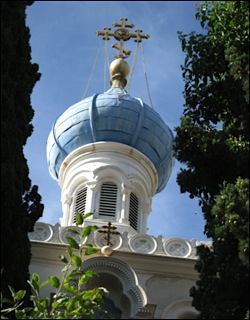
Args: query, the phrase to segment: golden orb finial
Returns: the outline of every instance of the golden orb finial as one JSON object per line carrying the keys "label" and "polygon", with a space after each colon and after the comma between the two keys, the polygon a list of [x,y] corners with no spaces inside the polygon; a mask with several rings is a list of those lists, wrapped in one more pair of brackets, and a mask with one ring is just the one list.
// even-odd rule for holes
{"label": "golden orb finial", "polygon": [[110,246],[106,245],[107,246],[103,246],[101,249],[101,254],[105,256],[109,256],[112,255],[113,251],[113,250]]}
{"label": "golden orb finial", "polygon": [[129,65],[124,59],[120,58],[119,58],[115,60],[110,64],[110,75],[111,79],[110,82],[112,86],[112,87],[121,88],[125,88],[125,87],[127,83],[126,77],[129,75]]}

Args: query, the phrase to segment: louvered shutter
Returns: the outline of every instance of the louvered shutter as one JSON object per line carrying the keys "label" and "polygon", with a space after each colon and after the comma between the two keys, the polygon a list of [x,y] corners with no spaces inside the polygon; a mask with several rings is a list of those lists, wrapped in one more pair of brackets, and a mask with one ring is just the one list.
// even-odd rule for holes
{"label": "louvered shutter", "polygon": [[115,217],[116,215],[117,195],[117,185],[113,183],[109,182],[105,183],[103,183],[101,187],[100,201],[99,206],[99,216],[102,217]]}
{"label": "louvered shutter", "polygon": [[74,217],[73,221],[75,224],[76,220],[76,214],[77,212],[81,212],[83,214],[85,213],[85,209],[87,196],[87,187],[85,187],[79,190],[78,191],[76,195],[75,208]]}
{"label": "louvered shutter", "polygon": [[138,227],[138,215],[139,201],[135,193],[131,192],[130,196],[129,207],[129,222],[132,228],[133,227],[136,231]]}

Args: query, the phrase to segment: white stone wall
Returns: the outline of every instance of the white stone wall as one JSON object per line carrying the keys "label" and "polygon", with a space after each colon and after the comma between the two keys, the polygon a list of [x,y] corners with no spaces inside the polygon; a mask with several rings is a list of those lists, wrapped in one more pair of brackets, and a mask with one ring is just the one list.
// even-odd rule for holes
{"label": "white stone wall", "polygon": [[[101,250],[103,243],[99,237],[100,233],[95,232],[87,241],[100,249],[96,255],[87,256],[82,269],[90,268],[101,274],[98,285],[110,286],[110,282],[121,283],[117,288],[111,287],[106,289],[113,290],[113,296],[116,300],[116,304],[128,318],[180,319],[193,319],[197,313],[191,304],[189,293],[190,288],[194,285],[197,279],[197,274],[193,267],[196,261],[195,246],[198,242],[194,240],[189,241],[181,239],[165,239],[160,236],[156,238],[145,234],[132,234],[125,233],[118,236],[120,240],[114,241],[114,246],[110,251],[110,256],[103,256]],[[67,230],[59,225],[54,226],[41,223],[37,223],[34,232],[30,234],[32,246],[32,258],[30,268],[30,273],[38,273],[42,282],[52,275],[62,276],[61,269],[65,266],[59,259],[59,255],[65,254],[67,246],[65,239]],[[49,286],[40,293],[44,296],[48,296],[56,290]],[[169,249],[169,243],[173,245],[173,249]],[[127,305],[124,301],[130,301]],[[107,281],[110,277],[111,281]]]}

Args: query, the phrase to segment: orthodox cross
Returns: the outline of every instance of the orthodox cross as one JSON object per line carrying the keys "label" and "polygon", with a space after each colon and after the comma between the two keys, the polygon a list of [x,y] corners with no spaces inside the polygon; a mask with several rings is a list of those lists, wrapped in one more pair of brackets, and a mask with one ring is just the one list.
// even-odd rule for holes
{"label": "orthodox cross", "polygon": [[110,236],[113,235],[119,235],[120,233],[116,231],[111,231],[117,229],[117,228],[112,226],[111,222],[108,222],[108,225],[105,225],[101,227],[106,230],[98,230],[98,232],[102,233],[107,234],[107,237],[103,238],[106,240],[107,240],[106,246],[107,245],[112,245],[110,246],[114,245],[110,242]]}
{"label": "orthodox cross", "polygon": [[121,42],[118,45],[117,43],[112,45],[112,48],[119,50],[119,55],[113,55],[116,59],[120,58],[125,59],[130,55],[131,51],[125,49],[124,46],[124,42],[130,39],[131,38],[135,38],[135,42],[141,42],[143,38],[144,39],[148,39],[150,35],[146,34],[142,34],[142,30],[135,30],[135,33],[131,33],[127,28],[133,28],[135,24],[130,24],[126,23],[127,19],[128,18],[121,18],[121,23],[115,21],[112,25],[115,27],[121,27],[113,32],[110,32],[111,28],[107,27],[104,28],[104,31],[96,31],[96,35],[99,36],[103,36],[103,40],[107,40],[111,39],[108,37],[113,37],[117,40]]}

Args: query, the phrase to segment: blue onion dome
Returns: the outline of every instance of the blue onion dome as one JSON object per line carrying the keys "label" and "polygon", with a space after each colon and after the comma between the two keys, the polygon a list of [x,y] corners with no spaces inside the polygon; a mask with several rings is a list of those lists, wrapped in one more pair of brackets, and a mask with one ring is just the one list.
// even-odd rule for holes
{"label": "blue onion dome", "polygon": [[132,147],[138,150],[148,157],[155,167],[158,174],[158,185],[156,193],[160,192],[165,186],[171,174],[174,162],[173,155],[173,135],[171,130],[165,123],[157,112],[146,104],[141,99],[131,97],[124,88],[126,81],[125,77],[127,70],[122,71],[110,68],[112,77],[111,83],[112,87],[107,91],[101,94],[96,94],[90,97],[84,99],[67,109],[55,122],[48,138],[47,145],[47,159],[50,173],[53,178],[57,180],[60,168],[66,156],[79,147],[92,143],[105,141],[121,143]]}

